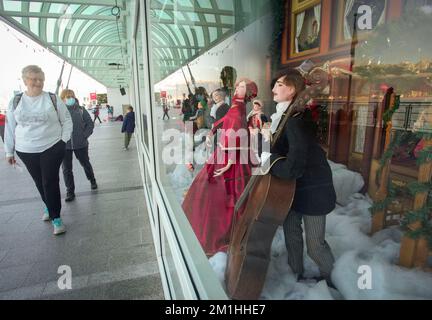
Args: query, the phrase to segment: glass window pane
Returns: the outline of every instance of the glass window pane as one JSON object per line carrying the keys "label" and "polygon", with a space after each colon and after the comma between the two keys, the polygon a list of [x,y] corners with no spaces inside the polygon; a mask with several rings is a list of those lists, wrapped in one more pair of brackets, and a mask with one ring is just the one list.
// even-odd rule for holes
{"label": "glass window pane", "polygon": [[216,23],[216,20],[215,15],[209,14],[205,14],[206,21],[212,23]]}
{"label": "glass window pane", "polygon": [[61,4],[51,3],[49,9],[49,13],[61,13],[61,14],[65,13],[66,9],[67,9],[68,5],[64,4]]}
{"label": "glass window pane", "polygon": [[77,32],[79,31],[85,21],[83,20],[75,20],[72,25],[71,28],[71,30],[69,34],[69,41],[74,42],[78,40],[79,39],[76,39]]}
{"label": "glass window pane", "polygon": [[188,16],[191,21],[195,22],[199,22],[200,20],[197,14],[193,12],[189,12],[191,13],[188,13]]}
{"label": "glass window pane", "polygon": [[209,27],[208,29],[209,29],[210,38],[210,42],[212,42],[216,40],[217,40],[217,28],[213,27]]}
{"label": "glass window pane", "polygon": [[193,27],[193,29],[195,32],[197,39],[197,45],[201,47],[204,47],[205,45],[204,33],[202,28],[200,27]]}
{"label": "glass window pane", "polygon": [[106,7],[102,6],[89,6],[84,10],[83,10],[82,14],[85,15],[90,15],[94,14],[98,11],[102,9],[106,9]]}
{"label": "glass window pane", "polygon": [[177,4],[176,3],[181,6],[188,7],[193,7],[193,6],[190,0],[178,0],[173,4]]}
{"label": "glass window pane", "polygon": [[166,231],[163,229],[161,229],[162,251],[162,257],[164,264],[168,284],[170,293],[172,299],[184,299],[186,298],[181,290],[182,287],[180,281],[179,276],[178,267],[174,261],[172,252]]}
{"label": "glass window pane", "polygon": [[211,9],[213,8],[211,3],[210,0],[198,0],[198,3],[201,8]]}
{"label": "glass window pane", "polygon": [[[265,133],[265,125],[275,134],[284,110],[302,95],[309,94],[295,115],[304,126],[308,148],[301,159],[290,150],[290,141],[281,142],[284,149],[272,148],[271,155],[282,160],[268,173],[298,183],[292,206],[286,205],[286,215],[291,209],[307,215],[315,210],[328,219],[330,229],[343,235],[344,230],[337,222],[341,217],[358,225],[354,220],[361,216],[365,218],[358,229],[369,243],[369,231],[391,227],[408,237],[400,226],[407,221],[406,214],[419,206],[409,189],[415,182],[427,187],[430,182],[428,156],[432,126],[432,43],[429,38],[432,27],[432,4],[431,0],[397,1],[382,0],[370,1],[357,0],[347,1],[294,0],[286,7],[287,1],[243,0],[179,1],[178,2],[191,25],[184,26],[184,33],[170,25],[161,27],[155,18],[151,19],[150,48],[154,60],[150,62],[153,95],[152,114],[157,179],[164,196],[173,210],[173,217],[191,225],[194,234],[184,234],[196,239],[210,260],[216,255],[227,258],[227,248],[241,215],[233,210],[253,173],[252,158],[261,154],[251,137]],[[308,298],[294,286],[282,290],[267,284],[260,298]],[[214,137],[217,128],[234,129],[234,124],[246,132],[246,145],[239,146],[240,136],[232,147],[227,140]],[[276,244],[270,253],[274,262],[287,266],[283,228],[278,228],[275,237]],[[336,244],[331,233],[321,235],[327,239],[337,263],[342,255],[352,249],[352,239],[348,236]],[[316,65],[330,75],[327,85],[313,89],[307,74]],[[257,95],[263,106],[255,105],[241,93],[245,84],[244,77],[256,83]],[[267,278],[285,284],[287,279],[295,276],[288,267],[285,276],[270,269]],[[276,79],[280,73],[289,70],[297,82],[283,82],[286,78]],[[318,268],[307,263],[303,267],[307,273],[319,275]],[[301,171],[294,175],[291,160],[304,164]],[[249,158],[240,167],[237,161],[243,151],[247,150]],[[320,174],[325,174],[326,188],[317,187]],[[430,203],[426,194],[420,204],[425,211]],[[412,255],[395,250],[394,259]],[[291,94],[279,95],[280,87],[291,89]],[[370,207],[379,211],[379,219],[369,214]],[[336,268],[332,277],[343,279],[343,275]],[[401,293],[394,289],[390,297]],[[319,197],[329,207],[319,204]],[[156,7],[161,1],[151,1]],[[214,12],[206,10],[211,5]]]}
{"label": "glass window pane", "polygon": [[47,42],[54,42],[54,31],[57,26],[56,27],[57,20],[55,19],[49,18],[48,20],[47,18],[46,29],[46,36]]}
{"label": "glass window pane", "polygon": [[140,116],[140,122],[142,126],[141,131],[143,135],[144,143],[147,147],[149,146],[148,129],[148,121],[147,123],[148,115],[148,107],[145,103],[144,93],[146,89],[144,86],[144,76],[145,78],[144,69],[143,47],[142,40],[142,22],[139,18],[139,23],[137,27],[137,31],[135,40],[136,44],[137,67],[138,71],[138,94],[140,101],[141,110],[141,114],[136,116]]}
{"label": "glass window pane", "polygon": [[213,7],[210,1],[211,0],[198,0],[198,3],[201,8],[209,9],[213,9]]}
{"label": "glass window pane", "polygon": [[42,7],[42,2],[35,2],[31,1],[30,4],[30,12],[40,12]]}
{"label": "glass window pane", "polygon": [[[224,178],[220,177],[216,179],[220,192],[214,192],[211,179],[207,182],[207,170],[211,170],[205,163],[214,156],[212,151],[206,149],[202,139],[209,133],[212,125],[210,117],[211,106],[215,104],[209,94],[218,89],[218,106],[223,105],[218,115],[228,112],[234,93],[236,80],[243,76],[249,78],[259,85],[260,95],[269,104],[271,97],[269,86],[265,81],[268,50],[272,25],[270,17],[265,21],[258,21],[257,17],[250,17],[251,25],[244,31],[225,28],[235,34],[227,39],[219,37],[217,26],[205,27],[205,23],[217,23],[216,10],[214,14],[203,14],[201,8],[192,8],[184,14],[193,22],[200,22],[195,26],[184,26],[184,34],[171,25],[161,26],[154,16],[151,20],[151,48],[155,60],[150,63],[153,81],[152,86],[155,96],[152,108],[152,119],[155,130],[155,155],[158,167],[158,177],[166,195],[178,218],[191,222],[194,233],[189,237],[197,237],[209,258],[219,251],[226,252],[227,244],[222,238],[228,236],[234,214],[230,206],[239,193],[230,194],[232,184],[225,185]],[[210,225],[223,225],[222,229],[218,231],[220,240],[212,239]],[[252,107],[249,100],[241,108],[245,120]],[[208,221],[193,221],[199,210]],[[250,174],[237,176],[242,184],[247,182]],[[225,14],[227,21],[234,25],[235,11],[229,16]],[[187,66],[180,61],[181,57],[186,57]],[[225,5],[224,9],[233,8],[232,2],[230,6]],[[244,47],[253,55],[245,54]],[[247,135],[248,130],[244,122],[244,131]],[[187,48],[177,48],[178,43]],[[218,46],[212,46],[213,42],[219,42]],[[193,58],[201,50],[201,56]],[[193,202],[196,208],[190,209]],[[221,79],[222,70],[226,71]],[[218,215],[214,213],[222,208]],[[235,121],[242,121],[239,116]],[[249,163],[246,167],[250,170]]]}
{"label": "glass window pane", "polygon": [[185,21],[188,19],[185,17],[185,13],[183,12],[178,11],[174,11],[174,16],[176,20],[176,21],[183,22],[181,21]]}
{"label": "glass window pane", "polygon": [[21,2],[16,1],[4,0],[3,0],[3,4],[4,10],[9,11],[20,11],[21,9]]}
{"label": "glass window pane", "polygon": [[221,15],[220,17],[222,24],[234,24],[234,18],[233,16],[229,16]]}
{"label": "glass window pane", "polygon": [[232,0],[216,0],[217,5],[219,9],[224,10],[234,11],[234,5]]}
{"label": "glass window pane", "polygon": [[161,10],[155,10],[155,13],[158,19],[163,19],[172,20],[171,16],[169,15],[165,12]]}
{"label": "glass window pane", "polygon": [[39,18],[29,18],[30,27],[31,33],[32,31],[35,35],[39,36]]}
{"label": "glass window pane", "polygon": [[189,43],[192,45],[197,45],[194,40],[194,38],[191,31],[191,27],[187,26],[185,26],[184,29],[188,37]]}

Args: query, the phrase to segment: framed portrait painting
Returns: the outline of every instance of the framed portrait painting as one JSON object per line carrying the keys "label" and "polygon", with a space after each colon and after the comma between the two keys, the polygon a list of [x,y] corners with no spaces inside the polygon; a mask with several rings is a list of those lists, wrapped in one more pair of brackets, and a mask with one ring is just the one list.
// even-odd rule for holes
{"label": "framed portrait painting", "polygon": [[291,31],[290,56],[293,57],[319,52],[321,36],[321,0],[316,0],[312,1],[308,0],[295,0],[292,5],[291,24]]}

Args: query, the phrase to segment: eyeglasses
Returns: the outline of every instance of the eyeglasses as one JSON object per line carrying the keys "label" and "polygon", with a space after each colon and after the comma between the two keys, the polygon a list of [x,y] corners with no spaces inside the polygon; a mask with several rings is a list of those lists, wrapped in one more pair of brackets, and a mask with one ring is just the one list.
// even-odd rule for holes
{"label": "eyeglasses", "polygon": [[42,78],[34,78],[26,77],[25,79],[30,81],[33,82],[40,81],[38,82],[43,82],[46,80]]}

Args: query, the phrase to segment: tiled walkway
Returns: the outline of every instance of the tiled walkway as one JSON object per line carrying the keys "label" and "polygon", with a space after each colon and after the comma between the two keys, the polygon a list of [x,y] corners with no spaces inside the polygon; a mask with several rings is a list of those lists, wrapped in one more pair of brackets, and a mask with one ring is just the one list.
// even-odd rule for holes
{"label": "tiled walkway", "polygon": [[[7,165],[3,155],[0,164],[0,299],[164,299],[146,207],[134,138],[128,151],[122,151],[123,136],[120,132],[120,123],[96,124],[95,132],[90,139],[90,157],[99,187],[98,191],[92,191],[80,164],[74,158],[74,171],[77,197],[73,203],[63,203],[62,217],[67,229],[66,235],[53,236],[51,224],[41,220],[44,207],[31,178],[25,169],[21,172]],[[60,265],[70,266],[72,273],[72,290],[59,290],[58,280],[62,275],[57,272]],[[61,187],[64,200],[65,187],[61,176]],[[0,139],[0,154],[4,155],[3,145]]]}

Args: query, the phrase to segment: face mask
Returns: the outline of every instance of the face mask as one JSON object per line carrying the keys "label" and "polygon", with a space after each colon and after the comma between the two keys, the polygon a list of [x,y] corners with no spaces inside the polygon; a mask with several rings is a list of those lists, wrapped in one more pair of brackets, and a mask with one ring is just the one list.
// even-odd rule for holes
{"label": "face mask", "polygon": [[65,103],[66,103],[67,106],[73,106],[75,103],[75,98],[67,98]]}

